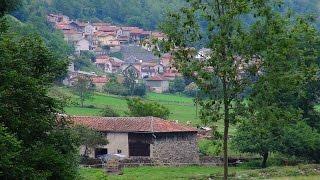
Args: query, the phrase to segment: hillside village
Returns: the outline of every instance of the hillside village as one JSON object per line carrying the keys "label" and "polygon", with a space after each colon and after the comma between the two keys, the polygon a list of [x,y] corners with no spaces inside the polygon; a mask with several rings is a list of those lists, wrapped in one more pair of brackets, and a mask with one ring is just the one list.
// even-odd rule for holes
{"label": "hillside village", "polygon": [[[181,76],[173,66],[173,60],[170,54],[163,54],[162,57],[158,57],[153,54],[152,49],[155,47],[149,43],[155,39],[162,40],[166,37],[163,33],[155,31],[146,31],[140,28],[136,27],[116,26],[109,23],[97,23],[83,22],[76,20],[72,20],[67,16],[60,14],[49,14],[47,17],[48,22],[52,23],[52,26],[63,33],[65,41],[75,48],[74,56],[78,56],[85,52],[90,52],[94,53],[95,57],[92,61],[98,69],[102,69],[105,74],[114,74],[121,75],[126,69],[131,68],[135,70],[138,75],[138,78],[145,81],[149,90],[161,93],[163,92],[167,92],[169,88],[169,81]],[[107,83],[109,79],[107,75],[99,76],[91,72],[85,72],[74,69],[73,64],[71,64],[69,68],[69,73],[67,78],[64,82],[65,85],[72,85],[74,79],[79,75],[89,76],[94,84],[98,87],[97,89],[101,91],[103,86]],[[112,57],[108,54],[120,52],[123,54],[123,59],[119,59],[115,57]]]}
{"label": "hillside village", "polygon": [[[230,1],[226,0],[208,1],[160,0],[0,0],[0,179],[64,179],[87,180],[122,179],[126,180],[173,179],[286,179],[320,179],[320,39],[319,22],[320,2],[316,0],[286,0],[281,3],[277,0]],[[291,8],[299,14],[293,14]],[[318,12],[310,17],[312,12]]]}

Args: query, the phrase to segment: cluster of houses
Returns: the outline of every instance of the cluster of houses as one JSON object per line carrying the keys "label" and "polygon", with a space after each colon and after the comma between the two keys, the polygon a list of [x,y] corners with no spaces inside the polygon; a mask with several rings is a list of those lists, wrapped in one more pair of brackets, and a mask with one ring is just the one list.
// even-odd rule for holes
{"label": "cluster of houses", "polygon": [[[109,23],[97,23],[83,22],[76,20],[72,20],[67,16],[60,14],[49,14],[46,19],[57,29],[62,31],[65,41],[74,46],[76,55],[80,55],[83,51],[89,51],[94,53],[96,57],[92,61],[98,68],[103,70],[106,76],[98,76],[94,73],[89,72],[75,71],[74,68],[70,68],[68,77],[64,82],[65,85],[72,85],[75,78],[79,75],[89,76],[92,80],[93,84],[95,84],[98,90],[101,90],[104,84],[108,82],[109,79],[106,75],[109,74],[122,74],[124,70],[130,67],[135,70],[138,75],[138,78],[144,80],[148,88],[152,91],[160,93],[165,92],[169,90],[169,81],[174,79],[181,74],[173,67],[173,57],[169,54],[165,54],[161,57],[157,57],[152,54],[152,46],[142,42],[149,42],[153,39],[157,39],[161,40],[165,38],[164,34],[160,32],[146,31],[138,27],[116,26]],[[109,53],[121,52],[123,55],[123,59],[119,59],[115,57],[111,57]]]}
{"label": "cluster of houses", "polygon": [[112,52],[120,51],[120,48],[122,44],[138,43],[145,39],[155,38],[158,39],[162,39],[166,37],[163,33],[159,32],[146,31],[138,27],[116,26],[109,23],[100,22],[94,23],[87,22],[83,22],[76,20],[72,20],[67,16],[60,14],[49,14],[47,17],[48,22],[49,22],[57,29],[62,31],[64,35],[64,39],[70,44],[74,45],[76,53],[80,53],[82,51],[92,51],[98,54],[103,54],[105,49],[106,48]]}

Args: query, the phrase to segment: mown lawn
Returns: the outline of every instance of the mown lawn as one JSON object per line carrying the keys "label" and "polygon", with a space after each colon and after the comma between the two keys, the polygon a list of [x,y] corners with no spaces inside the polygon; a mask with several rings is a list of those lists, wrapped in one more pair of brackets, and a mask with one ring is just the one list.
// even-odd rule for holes
{"label": "mown lawn", "polygon": [[[206,179],[210,178],[215,179],[221,179],[223,172],[223,167],[213,167],[191,166],[186,167],[149,167],[127,168],[123,169],[123,175],[106,175],[102,169],[90,169],[84,168],[80,169],[80,175],[79,179],[88,180],[102,179],[119,180],[151,180],[174,179]],[[229,171],[230,179],[275,179],[284,180],[288,179],[299,180],[311,180],[320,178],[320,165],[300,165],[296,166],[291,166],[271,167],[264,169],[247,169],[243,167],[230,167]]]}

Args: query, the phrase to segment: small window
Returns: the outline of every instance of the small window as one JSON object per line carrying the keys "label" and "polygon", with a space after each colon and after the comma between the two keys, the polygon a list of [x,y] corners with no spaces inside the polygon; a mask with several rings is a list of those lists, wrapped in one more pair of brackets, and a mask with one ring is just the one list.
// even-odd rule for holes
{"label": "small window", "polygon": [[95,149],[95,158],[97,158],[104,155],[108,154],[108,149],[104,148],[99,148]]}
{"label": "small window", "polygon": [[123,153],[121,152],[123,151],[118,149],[117,152],[119,154]]}

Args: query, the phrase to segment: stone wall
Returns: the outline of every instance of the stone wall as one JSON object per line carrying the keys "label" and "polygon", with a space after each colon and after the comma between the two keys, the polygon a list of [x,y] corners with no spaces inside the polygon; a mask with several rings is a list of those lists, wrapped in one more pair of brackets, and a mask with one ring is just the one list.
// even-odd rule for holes
{"label": "stone wall", "polygon": [[156,164],[170,164],[174,165],[185,164],[199,164],[199,156],[197,142],[196,137],[196,133],[168,133],[164,134],[156,134],[156,138],[155,138],[153,143],[150,148],[150,156]]}

